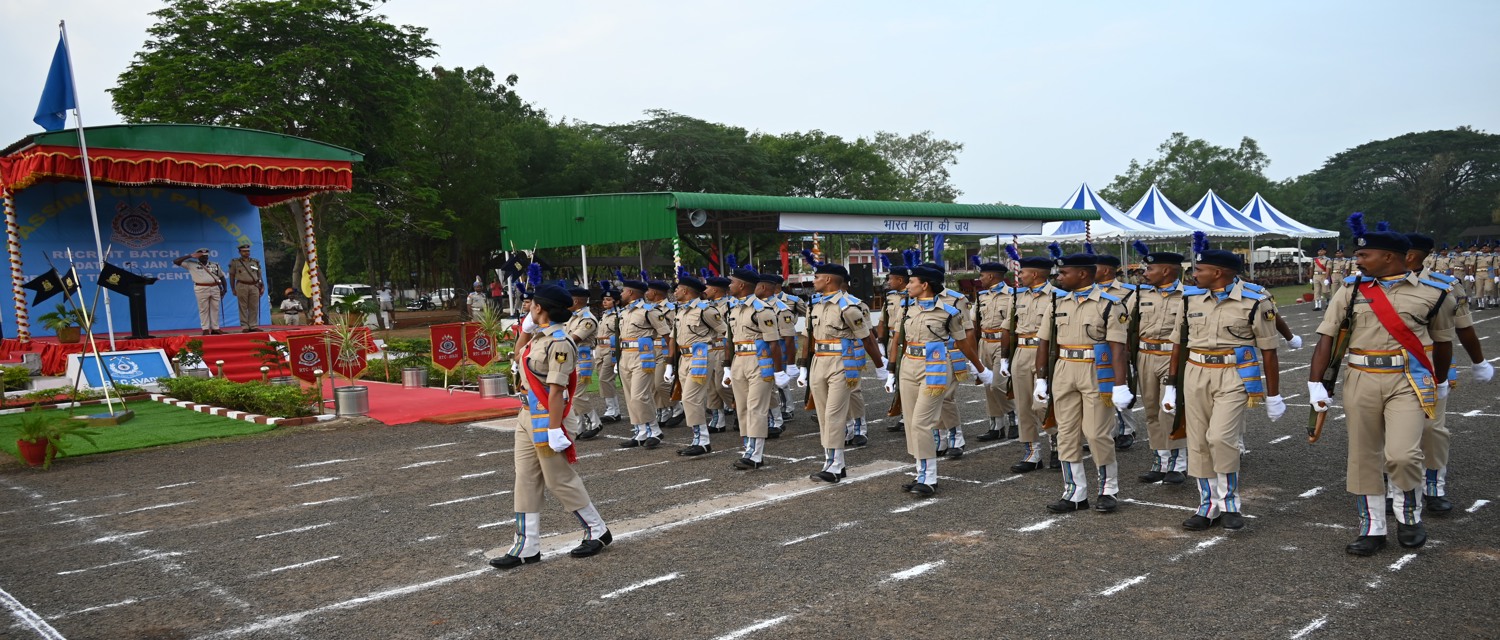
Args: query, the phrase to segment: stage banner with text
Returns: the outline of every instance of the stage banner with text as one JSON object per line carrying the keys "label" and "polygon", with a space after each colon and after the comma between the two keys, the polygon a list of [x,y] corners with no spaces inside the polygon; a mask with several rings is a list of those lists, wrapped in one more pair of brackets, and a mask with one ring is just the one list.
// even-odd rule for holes
{"label": "stage banner with text", "polygon": [[463,363],[465,356],[464,323],[450,323],[430,326],[431,357],[434,364],[445,371],[451,373]]}
{"label": "stage banner with text", "polygon": [[492,337],[482,331],[478,323],[464,323],[464,341],[466,346],[468,359],[477,366],[483,367],[496,360],[496,342]]}
{"label": "stage banner with text", "polygon": [[[201,248],[210,249],[210,258],[227,274],[240,244],[247,244],[265,272],[259,209],[249,203],[245,196],[214,189],[99,186],[96,192],[101,239],[110,253],[106,261],[131,272],[159,279],[146,288],[148,322],[152,330],[199,329],[195,288],[186,270],[173,264],[173,259]],[[99,271],[86,192],[80,183],[41,183],[16,194],[23,276],[26,281],[56,265],[60,273],[68,270],[67,251],[70,247],[86,296],[92,298]],[[108,291],[116,332],[129,332],[128,297]],[[221,322],[226,326],[238,326],[238,304],[231,285],[221,304]],[[265,295],[259,298],[259,325],[269,325],[270,301]],[[52,335],[33,320],[52,306],[44,303],[46,308],[32,314],[32,335]],[[5,336],[15,336],[15,319],[8,312],[3,319]],[[279,299],[286,279],[279,286],[266,286],[267,293]],[[101,317],[96,332],[106,331]]]}
{"label": "stage banner with text", "polygon": [[357,329],[356,348],[346,353],[341,349],[336,335],[331,331],[318,331],[288,335],[287,342],[292,375],[308,382],[316,382],[315,370],[321,370],[326,374],[333,373],[353,379],[363,373],[367,367],[367,353],[374,348],[369,329],[361,327]]}

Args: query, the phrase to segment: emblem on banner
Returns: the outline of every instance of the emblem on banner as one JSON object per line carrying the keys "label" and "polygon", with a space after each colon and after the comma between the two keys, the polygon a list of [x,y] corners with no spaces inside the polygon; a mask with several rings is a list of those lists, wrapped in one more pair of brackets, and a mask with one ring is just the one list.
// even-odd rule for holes
{"label": "emblem on banner", "polygon": [[133,249],[141,249],[163,241],[158,221],[152,214],[149,203],[142,202],[132,207],[129,203],[121,202],[117,204],[117,212],[112,221],[112,232],[111,242],[123,245]]}
{"label": "emblem on banner", "polygon": [[125,358],[112,358],[108,360],[108,368],[112,376],[120,378],[135,378],[141,376],[142,372],[140,366],[131,359]]}
{"label": "emblem on banner", "polygon": [[439,353],[446,356],[451,356],[459,352],[459,346],[452,336],[445,336],[440,342],[438,348]]}
{"label": "emblem on banner", "polygon": [[314,366],[320,363],[320,359],[318,352],[312,347],[306,347],[299,356],[299,362],[305,366]]}

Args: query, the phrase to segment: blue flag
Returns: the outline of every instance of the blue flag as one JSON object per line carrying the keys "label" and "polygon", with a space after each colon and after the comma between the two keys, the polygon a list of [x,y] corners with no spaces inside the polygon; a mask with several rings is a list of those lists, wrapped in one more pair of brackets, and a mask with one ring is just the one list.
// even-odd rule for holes
{"label": "blue flag", "polygon": [[61,34],[38,107],[33,121],[48,131],[56,131],[66,128],[67,110],[77,109],[77,104],[68,51]]}
{"label": "blue flag", "polygon": [[933,238],[933,262],[940,266],[944,266],[943,256],[943,252],[945,248],[945,234],[936,234]]}

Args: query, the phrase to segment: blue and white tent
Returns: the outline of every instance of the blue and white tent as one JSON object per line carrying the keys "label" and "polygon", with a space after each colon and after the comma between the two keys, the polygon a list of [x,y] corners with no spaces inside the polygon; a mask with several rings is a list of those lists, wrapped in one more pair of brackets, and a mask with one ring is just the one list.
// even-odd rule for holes
{"label": "blue and white tent", "polygon": [[1164,195],[1154,183],[1137,203],[1125,214],[1138,222],[1170,230],[1177,237],[1186,237],[1197,231],[1203,231],[1211,237],[1248,237],[1254,234],[1248,231],[1234,228],[1221,228],[1187,215]]}
{"label": "blue and white tent", "polygon": [[1201,200],[1186,211],[1186,215],[1202,223],[1208,224],[1216,228],[1248,232],[1253,236],[1283,236],[1287,235],[1284,231],[1271,229],[1247,218],[1217,195],[1210,189]]}
{"label": "blue and white tent", "polygon": [[1181,233],[1161,228],[1132,219],[1116,207],[1101,199],[1085,182],[1062,204],[1060,208],[1097,211],[1101,220],[1086,221],[1060,221],[1044,224],[1040,235],[1021,236],[1018,241],[1023,244],[1031,244],[1057,242],[1077,242],[1089,238],[1096,240],[1121,240],[1179,237]]}
{"label": "blue and white tent", "polygon": [[1260,194],[1256,193],[1252,198],[1240,211],[1244,216],[1270,229],[1275,229],[1284,234],[1296,238],[1331,238],[1339,236],[1339,232],[1314,228],[1296,221],[1280,211],[1264,199]]}

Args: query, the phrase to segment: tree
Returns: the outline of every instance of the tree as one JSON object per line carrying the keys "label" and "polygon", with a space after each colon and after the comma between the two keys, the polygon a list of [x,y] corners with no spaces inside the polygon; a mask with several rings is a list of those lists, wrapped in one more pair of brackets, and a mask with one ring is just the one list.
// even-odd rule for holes
{"label": "tree", "polygon": [[746,129],[701,120],[666,110],[647,110],[647,119],[626,124],[603,127],[599,130],[609,139],[625,149],[629,176],[626,186],[630,191],[685,191],[740,194],[775,194],[769,159],[764,149],[753,144]]}
{"label": "tree", "polygon": [[1220,147],[1201,139],[1191,139],[1181,132],[1175,132],[1157,148],[1159,156],[1144,163],[1132,159],[1125,173],[1116,176],[1110,185],[1098,192],[1104,199],[1121,207],[1129,207],[1141,198],[1155,183],[1169,199],[1182,206],[1197,202],[1210,188],[1235,207],[1247,202],[1255,193],[1268,191],[1272,184],[1263,174],[1270,161],[1252,138],[1244,137],[1237,148]]}
{"label": "tree", "polygon": [[872,143],[877,152],[885,159],[895,173],[897,182],[892,199],[909,201],[954,202],[963,192],[951,183],[949,167],[958,163],[957,154],[963,150],[963,144],[937,138],[929,131],[903,136],[889,132],[877,132]]}
{"label": "tree", "polygon": [[872,143],[862,138],[851,143],[839,137],[815,130],[806,133],[796,132],[778,135],[760,134],[753,138],[754,143],[766,150],[780,194],[804,197],[887,200],[895,198],[899,177]]}

